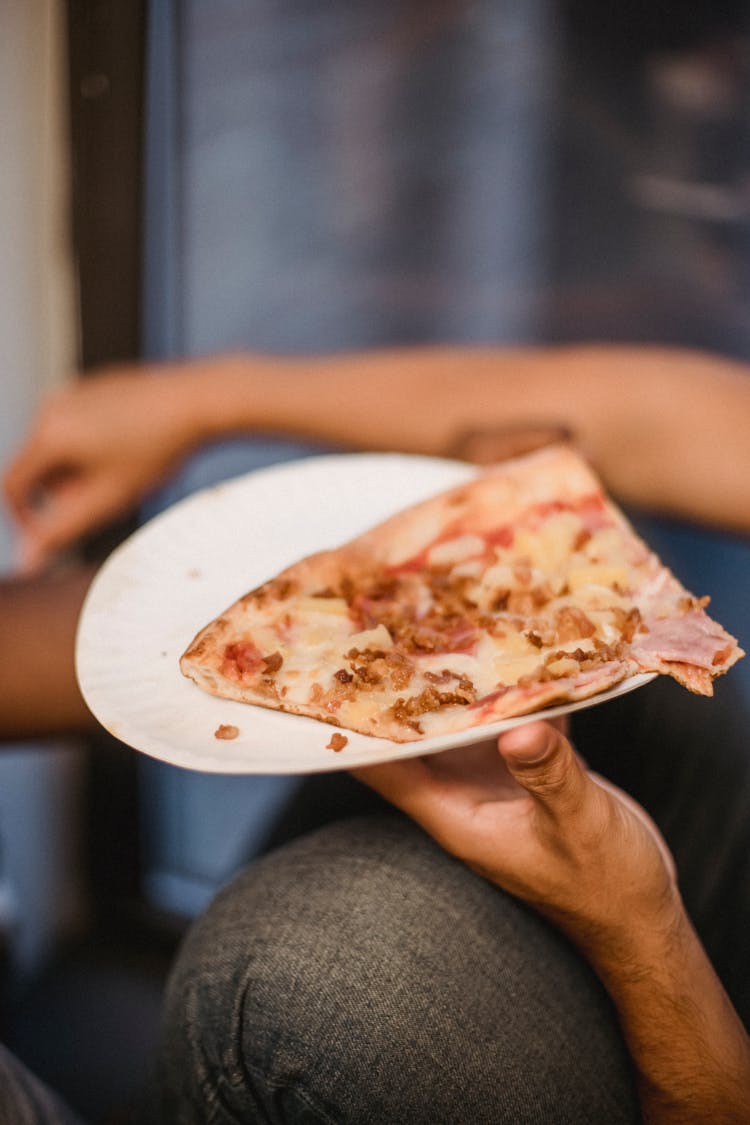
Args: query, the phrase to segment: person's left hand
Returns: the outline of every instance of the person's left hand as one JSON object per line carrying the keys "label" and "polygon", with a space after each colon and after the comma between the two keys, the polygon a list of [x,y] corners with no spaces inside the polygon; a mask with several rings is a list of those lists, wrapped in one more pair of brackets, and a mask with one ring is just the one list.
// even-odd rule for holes
{"label": "person's left hand", "polygon": [[673,862],[665,844],[648,815],[626,794],[586,769],[563,734],[548,723],[533,721],[504,733],[499,740],[419,758],[404,759],[356,770],[355,775],[413,818],[448,851],[484,877],[534,907],[559,926],[593,959],[619,945],[657,928],[668,928],[680,909]]}

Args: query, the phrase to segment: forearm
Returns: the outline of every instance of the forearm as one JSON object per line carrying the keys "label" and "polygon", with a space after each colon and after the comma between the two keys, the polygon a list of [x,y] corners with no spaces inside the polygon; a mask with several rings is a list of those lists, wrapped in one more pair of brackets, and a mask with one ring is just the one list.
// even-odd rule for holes
{"label": "forearm", "polygon": [[0,581],[0,615],[2,622],[0,641],[2,675],[0,679],[0,740],[15,740],[77,731],[93,725],[94,721],[81,696],[74,671],[74,641],[78,615],[92,576],[88,569],[80,568],[63,574]]}
{"label": "forearm", "polygon": [[461,440],[469,433],[538,426],[567,429],[588,454],[612,491],[627,503],[750,532],[750,506],[747,502],[747,464],[750,428],[750,377],[743,366],[719,358],[675,349],[582,346],[561,348],[410,348],[302,359],[237,356],[215,360],[214,383],[204,383],[200,412],[202,437],[246,429],[308,437],[357,448],[394,449],[439,455],[460,454]]}
{"label": "forearm", "polygon": [[607,942],[586,951],[614,1001],[638,1079],[644,1120],[652,1125],[736,1125],[750,1120],[750,1041],[683,910],[676,910],[673,923],[666,932],[629,933],[622,941]]}

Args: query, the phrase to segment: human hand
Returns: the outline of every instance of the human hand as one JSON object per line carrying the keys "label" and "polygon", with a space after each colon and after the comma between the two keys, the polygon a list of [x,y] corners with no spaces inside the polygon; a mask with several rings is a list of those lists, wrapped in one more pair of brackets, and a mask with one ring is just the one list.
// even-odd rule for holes
{"label": "human hand", "polygon": [[567,933],[592,961],[606,968],[606,959],[619,956],[643,935],[667,930],[680,912],[673,862],[664,842],[645,812],[626,794],[586,769],[562,733],[547,723],[535,721],[510,730],[494,741],[420,758],[406,759],[357,770],[355,775],[417,821],[437,842],[476,872],[537,909]]}
{"label": "human hand", "polygon": [[199,438],[200,410],[191,406],[197,390],[193,373],[181,368],[163,369],[157,375],[138,368],[121,368],[76,381],[50,394],[41,406],[26,439],[4,474],[4,489],[11,511],[20,526],[24,569],[38,569],[49,557],[85,534],[123,515],[160,481]]}

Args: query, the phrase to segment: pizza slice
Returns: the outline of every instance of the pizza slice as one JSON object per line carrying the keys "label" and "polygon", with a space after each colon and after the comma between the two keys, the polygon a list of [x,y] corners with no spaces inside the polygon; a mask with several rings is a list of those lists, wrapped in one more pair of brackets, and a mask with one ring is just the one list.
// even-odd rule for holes
{"label": "pizza slice", "polygon": [[551,704],[588,698],[639,672],[669,674],[692,691],[711,696],[713,680],[743,655],[736,641],[705,613],[706,599],[693,597],[638,537],[582,458],[568,446],[555,446],[494,467],[471,481],[401,512],[343,546],[306,557],[237,601],[198,634],[180,660],[183,673],[213,695],[307,716],[353,730],[401,742],[423,739],[529,713]]}

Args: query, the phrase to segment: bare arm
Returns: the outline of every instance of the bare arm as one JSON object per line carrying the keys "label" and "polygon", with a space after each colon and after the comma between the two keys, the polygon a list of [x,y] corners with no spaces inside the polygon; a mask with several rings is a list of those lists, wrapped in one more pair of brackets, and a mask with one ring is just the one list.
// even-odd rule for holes
{"label": "bare arm", "polygon": [[481,875],[530,904],[566,933],[596,970],[613,999],[636,1071],[644,1119],[652,1125],[737,1125],[750,1119],[750,1043],[685,914],[674,878],[673,864],[660,835],[642,810],[622,792],[584,769],[566,739],[549,725],[534,721],[502,735],[497,750],[491,742],[426,758],[397,761],[357,771],[358,776],[419,822],[439,843]]}
{"label": "bare arm", "polygon": [[442,455],[459,452],[465,435],[549,426],[566,428],[585,450],[614,493],[626,502],[744,531],[750,531],[750,507],[747,482],[750,465],[750,372],[744,366],[716,357],[674,349],[593,347],[507,349],[425,348],[376,352],[283,363],[270,375],[243,358],[228,361],[221,380],[228,392],[207,405],[207,424],[226,430],[244,402],[244,424],[270,431],[320,437],[338,443]]}
{"label": "bare arm", "polygon": [[0,581],[0,669],[0,740],[13,740],[76,732],[94,725],[94,721],[81,696],[74,672],[74,640],[79,611],[92,577],[91,570],[81,568],[61,574]]}
{"label": "bare arm", "polygon": [[484,461],[512,451],[518,431],[566,429],[587,453],[614,493],[626,502],[750,533],[750,374],[745,366],[702,353],[642,347],[496,348],[419,347],[300,359],[237,355],[160,367],[147,379],[131,368],[72,383],[48,401],[5,477],[6,493],[34,552],[43,557],[88,530],[123,513],[200,443],[235,432],[260,432],[309,437],[347,447],[399,450],[473,458],[481,446]]}

